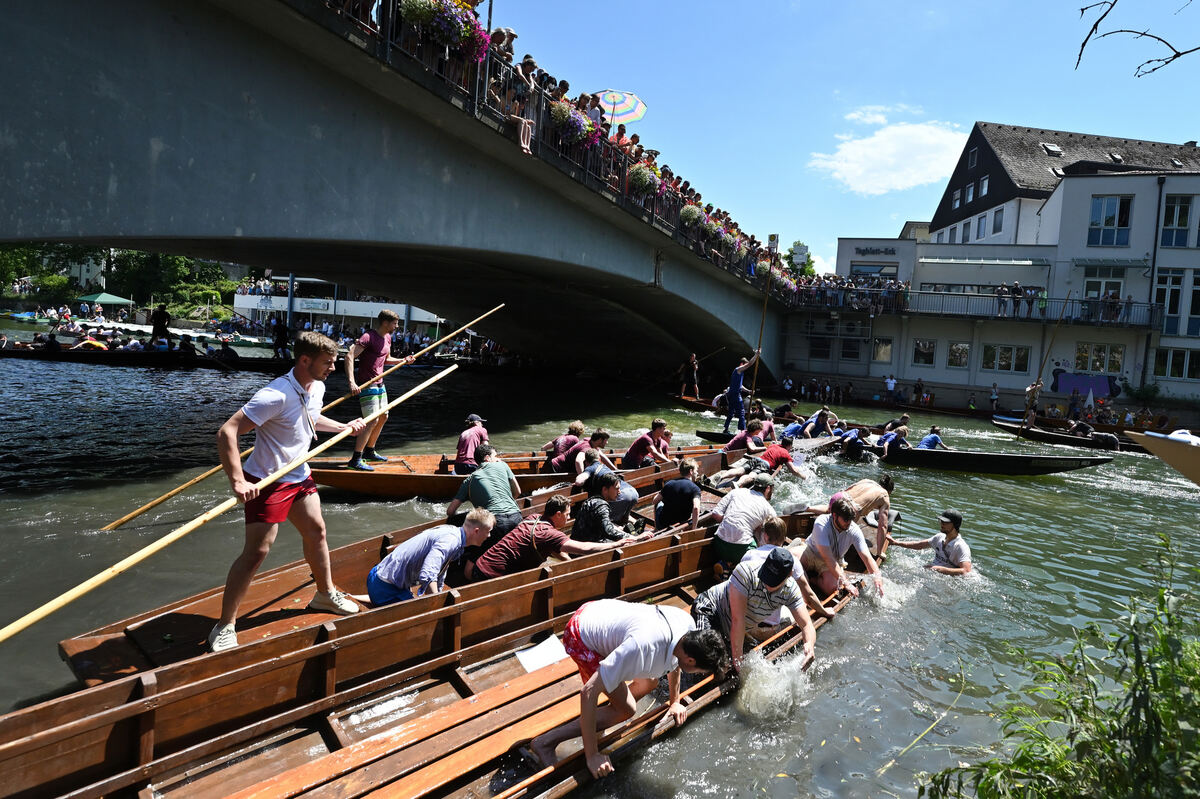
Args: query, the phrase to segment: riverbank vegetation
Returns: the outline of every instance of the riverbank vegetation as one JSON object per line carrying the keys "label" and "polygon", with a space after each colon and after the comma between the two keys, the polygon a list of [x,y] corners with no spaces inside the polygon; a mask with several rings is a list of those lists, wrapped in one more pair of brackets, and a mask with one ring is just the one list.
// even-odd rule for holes
{"label": "riverbank vegetation", "polygon": [[[1114,797],[1129,798],[1200,797],[1200,621],[1195,594],[1180,587],[1189,580],[1178,580],[1177,554],[1165,539],[1152,586],[1142,595],[1131,598],[1112,631],[1093,624],[1078,632],[1072,649],[1064,656],[1042,660],[1022,655],[1033,674],[1032,705],[1018,701],[1003,710],[1003,753],[980,763],[953,767],[923,778],[919,794],[934,799],[974,796],[984,799],[1066,799],[1070,797]],[[1200,570],[1190,566],[1188,576],[1193,583]]]}
{"label": "riverbank vegetation", "polygon": [[[100,276],[106,292],[134,300],[140,307],[165,302],[173,317],[187,317],[209,312],[215,318],[228,318],[230,311],[220,306],[231,306],[237,284],[218,263],[181,256],[71,244],[38,244],[0,246],[0,294],[8,305],[73,305],[79,295],[100,290]],[[21,282],[29,290],[13,291],[13,285]]]}

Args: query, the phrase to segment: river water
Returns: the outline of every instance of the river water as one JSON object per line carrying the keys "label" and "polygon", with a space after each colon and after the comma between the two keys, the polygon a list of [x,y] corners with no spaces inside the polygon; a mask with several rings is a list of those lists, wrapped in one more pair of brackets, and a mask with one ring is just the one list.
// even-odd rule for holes
{"label": "river water", "polygon": [[[1026,688],[1027,676],[1007,650],[1011,644],[1041,655],[1068,649],[1074,629],[1092,621],[1109,624],[1128,595],[1147,584],[1146,566],[1158,555],[1157,533],[1169,531],[1184,552],[1196,549],[1200,489],[1149,456],[1119,454],[1111,464],[1056,476],[1015,478],[894,468],[894,506],[903,513],[900,535],[924,538],[937,530],[936,516],[944,507],[959,507],[979,574],[962,580],[926,572],[927,553],[896,549],[885,569],[885,593],[852,604],[819,635],[816,663],[804,674],[787,662],[753,669],[739,695],[633,759],[588,794],[619,797],[912,796],[916,774],[988,755],[1000,737],[995,711]],[[5,520],[0,549],[0,623],[10,622],[226,498],[228,484],[219,475],[112,533],[97,529],[214,464],[214,430],[269,378],[256,374],[89,368],[83,365],[0,361],[0,425],[7,435],[0,457],[0,513]],[[607,427],[620,447],[655,416],[667,418],[679,444],[695,443],[694,430],[720,424],[708,415],[668,408],[657,391],[563,375],[556,380],[462,372],[451,375],[394,412],[379,448],[388,453],[451,452],[465,414],[480,413],[501,450],[535,449],[576,418]],[[65,688],[72,678],[55,653],[61,639],[220,583],[242,540],[240,513],[229,513],[0,646],[0,705],[7,709]],[[381,502],[322,492],[331,547],[438,516],[445,507],[420,501]],[[950,446],[995,451],[1056,451],[1047,445],[1014,441],[980,420],[915,416],[914,430],[937,422]],[[881,468],[818,458],[812,480],[781,485],[775,499],[779,508],[817,500]],[[264,569],[301,557],[298,535],[284,530]],[[392,397],[427,378],[429,371],[417,371],[388,381]],[[884,411],[848,407],[842,415],[864,422],[885,419]],[[945,712],[945,717],[907,753],[896,755]],[[329,380],[328,398],[345,393],[344,377]]]}

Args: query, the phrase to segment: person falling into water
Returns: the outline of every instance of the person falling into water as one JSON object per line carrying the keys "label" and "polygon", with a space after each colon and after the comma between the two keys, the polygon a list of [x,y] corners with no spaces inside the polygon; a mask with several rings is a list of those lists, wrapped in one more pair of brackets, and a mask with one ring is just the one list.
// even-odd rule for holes
{"label": "person falling into water", "polygon": [[[296,361],[292,370],[268,384],[222,425],[217,434],[218,453],[234,494],[245,506],[245,548],[229,569],[222,600],[221,616],[207,638],[210,650],[216,652],[238,646],[235,624],[239,607],[276,536],[280,521],[289,520],[302,535],[304,556],[311,569],[318,590],[308,608],[346,616],[358,612],[359,606],[333,584],[324,522],[319,497],[307,462],[297,467],[269,486],[259,489],[254,484],[304,455],[318,432],[363,431],[364,425],[360,418],[344,424],[321,414],[326,379],[333,370],[338,346],[320,333],[302,332],[295,343]],[[238,451],[238,437],[255,430],[255,448],[243,466]]]}
{"label": "person falling into water", "polygon": [[933,549],[935,556],[933,561],[925,566],[931,570],[948,575],[967,575],[973,570],[970,548],[960,534],[962,514],[954,509],[947,509],[938,516],[940,532],[927,539],[912,541],[903,541],[895,539],[889,533],[887,541],[903,548],[916,550]]}

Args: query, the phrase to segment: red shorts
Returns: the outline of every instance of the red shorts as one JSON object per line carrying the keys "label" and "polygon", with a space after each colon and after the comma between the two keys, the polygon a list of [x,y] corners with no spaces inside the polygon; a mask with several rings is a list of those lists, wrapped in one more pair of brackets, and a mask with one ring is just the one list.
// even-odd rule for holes
{"label": "red shorts", "polygon": [[[317,485],[310,474],[305,480],[298,483],[288,483],[276,482],[262,489],[256,498],[245,503],[245,520],[247,524],[258,523],[277,524],[286,520],[295,500],[299,497],[317,493]],[[246,473],[245,477],[247,481],[255,483],[262,479]]]}
{"label": "red shorts", "polygon": [[578,629],[578,618],[587,605],[587,603],[574,613],[568,622],[564,633],[563,640],[564,649],[576,664],[585,683],[595,674],[602,659],[598,654],[591,650],[585,645],[580,637]]}

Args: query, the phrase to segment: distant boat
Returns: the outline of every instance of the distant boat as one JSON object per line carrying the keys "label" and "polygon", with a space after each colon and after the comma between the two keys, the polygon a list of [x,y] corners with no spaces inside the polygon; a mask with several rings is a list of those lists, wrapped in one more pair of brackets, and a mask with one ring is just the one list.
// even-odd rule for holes
{"label": "distant boat", "polygon": [[1097,466],[1112,461],[1112,457],[1088,456],[1067,457],[1052,455],[1013,453],[996,453],[961,450],[943,450],[908,448],[892,450],[883,460],[890,466],[910,466],[955,471],[965,471],[978,473],[1022,476],[1043,475]]}
{"label": "distant boat", "polygon": [[1171,438],[1166,435],[1155,433],[1147,433],[1129,432],[1128,435],[1150,452],[1200,487],[1200,447],[1189,442]]}
{"label": "distant boat", "polygon": [[1020,420],[1012,417],[994,416],[992,422],[996,427],[1010,434],[1045,443],[1093,449],[1110,450],[1116,449],[1123,452],[1146,453],[1145,449],[1136,443],[1121,440],[1113,434],[1103,434],[1107,436],[1113,436],[1111,440],[1077,436],[1058,431],[1051,431],[1036,427],[1022,426]]}

